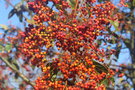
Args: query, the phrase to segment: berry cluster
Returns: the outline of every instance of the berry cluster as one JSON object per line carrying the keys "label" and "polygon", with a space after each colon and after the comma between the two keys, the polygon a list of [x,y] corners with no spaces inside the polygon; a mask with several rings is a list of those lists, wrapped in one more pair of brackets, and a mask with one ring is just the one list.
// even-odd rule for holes
{"label": "berry cluster", "polygon": [[[34,26],[30,24],[25,30],[25,31],[22,35],[24,39],[22,44],[20,46],[21,51],[26,55],[27,59],[31,61],[32,64],[41,67],[43,72],[43,76],[37,79],[35,89],[56,89],[61,90],[65,89],[74,90],[86,89],[91,90],[104,90],[105,86],[101,83],[105,79],[109,80],[115,73],[106,66],[101,64],[104,63],[105,51],[98,48],[95,42],[97,36],[101,35],[101,31],[107,31],[106,27],[110,25],[109,21],[118,19],[118,15],[114,13],[116,7],[110,2],[105,2],[101,4],[95,5],[95,0],[83,0],[85,1],[82,5],[81,1],[77,0],[75,1],[77,2],[74,6],[70,5],[70,2],[65,0],[36,0],[28,3],[29,7],[35,14],[33,18],[35,22]],[[50,50],[53,46],[57,46],[58,52],[54,52],[56,58],[48,58],[47,56]],[[53,3],[52,8],[47,5],[48,1]],[[105,71],[101,69],[103,68],[99,68],[98,65],[103,65],[100,67],[104,67]],[[57,13],[53,8],[54,6],[58,11]],[[70,11],[69,13],[68,8]]]}

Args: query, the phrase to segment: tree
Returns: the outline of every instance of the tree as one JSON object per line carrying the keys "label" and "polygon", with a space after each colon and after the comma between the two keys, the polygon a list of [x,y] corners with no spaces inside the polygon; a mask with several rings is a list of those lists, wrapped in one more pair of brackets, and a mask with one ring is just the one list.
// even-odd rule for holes
{"label": "tree", "polygon": [[[29,25],[23,35],[24,37],[23,43],[22,43],[20,48],[26,57],[26,59],[32,63],[33,65],[38,66],[42,69],[43,75],[37,79],[35,88],[38,89],[54,89],[52,88],[59,89],[82,89],[80,88],[89,89],[105,89],[105,84],[106,86],[111,83],[114,72],[109,68],[109,64],[104,63],[104,58],[111,55],[115,50],[110,50],[107,52],[103,49],[97,48],[100,46],[96,42],[98,36],[101,36],[107,37],[107,35],[101,35],[105,32],[108,32],[112,25],[119,20],[119,13],[116,12],[117,8],[110,1],[106,1],[96,5],[95,0],[88,1],[88,0],[83,1],[75,0],[71,1],[71,0],[66,1],[58,0],[36,0],[33,2],[29,2],[29,7],[35,14],[33,18],[35,22],[34,24],[29,24]],[[50,1],[53,5],[51,7],[47,6]],[[48,54],[52,57],[47,57]],[[57,48],[59,50],[54,50]]]}
{"label": "tree", "polygon": [[[114,74],[116,65],[113,64],[111,58],[114,54],[118,58],[119,53],[122,48],[121,40],[123,40],[126,45],[129,45],[128,39],[121,37],[120,34],[115,33],[119,31],[123,32],[123,28],[125,28],[124,23],[119,23],[120,21],[122,22],[124,17],[123,12],[120,11],[121,8],[116,7],[112,2],[108,0],[104,1],[100,0],[42,0],[33,0],[32,2],[28,2],[29,8],[34,13],[30,12],[32,16],[33,15],[31,20],[25,17],[22,12],[27,10],[23,7],[21,3],[16,6],[22,7],[18,10],[15,6],[8,16],[11,17],[16,13],[22,23],[22,17],[24,17],[29,24],[25,31],[18,34],[20,38],[19,42],[16,42],[17,46],[17,51],[22,58],[26,63],[23,68],[31,63],[32,63],[33,67],[37,66],[42,69],[42,74],[36,81],[36,85],[32,84],[28,78],[20,76],[23,74],[19,74],[18,70],[17,70],[12,67],[20,67],[16,63],[11,66],[10,61],[2,58],[1,59],[26,82],[31,85],[36,89],[89,89],[104,89],[109,86],[113,86],[114,78],[113,76],[118,73],[118,76],[122,77],[124,75],[123,73],[119,74],[118,72]],[[123,0],[121,0],[119,4],[123,7],[127,6]],[[116,50],[110,48],[112,44],[116,44]],[[119,72],[124,72],[122,70],[128,67],[122,66],[117,66],[123,69]],[[102,48],[103,44],[107,46],[109,42],[111,45],[107,47]],[[133,0],[131,6],[133,11],[134,1]],[[115,31],[112,30],[113,26],[115,29]],[[10,55],[10,53],[6,53],[6,55]],[[6,46],[10,47],[7,43]],[[134,36],[132,34],[132,39]],[[132,45],[132,50],[134,46]],[[15,61],[18,59],[17,57]]]}

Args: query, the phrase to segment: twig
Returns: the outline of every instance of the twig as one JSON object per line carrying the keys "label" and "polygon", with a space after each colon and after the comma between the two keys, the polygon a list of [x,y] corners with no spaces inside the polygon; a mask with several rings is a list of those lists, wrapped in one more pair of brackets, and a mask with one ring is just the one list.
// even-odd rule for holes
{"label": "twig", "polygon": [[28,78],[21,73],[14,67],[5,59],[1,57],[0,58],[4,63],[7,63],[5,64],[9,67],[16,73],[27,83],[33,87],[34,89],[36,88],[34,88],[35,84],[31,82]]}
{"label": "twig", "polygon": [[109,66],[113,66],[125,69],[131,70],[135,70],[135,68],[134,68],[131,66],[123,66],[112,64]]}
{"label": "twig", "polygon": [[[17,7],[16,7],[11,3],[9,1],[5,0],[7,3],[15,9],[17,10]],[[24,18],[27,19],[27,17],[23,15]]]}

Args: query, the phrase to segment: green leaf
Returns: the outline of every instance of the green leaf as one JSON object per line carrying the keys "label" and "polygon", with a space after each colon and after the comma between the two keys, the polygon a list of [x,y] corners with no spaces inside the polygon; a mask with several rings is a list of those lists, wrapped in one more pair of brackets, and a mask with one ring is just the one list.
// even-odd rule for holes
{"label": "green leaf", "polygon": [[31,65],[32,69],[34,70],[36,67],[37,66]]}
{"label": "green leaf", "polygon": [[113,20],[109,20],[111,24],[115,27],[116,30],[118,30],[119,24],[118,20],[112,21]]}
{"label": "green leaf", "polygon": [[125,3],[129,6],[127,7],[130,8],[132,7],[132,3],[130,2]]}
{"label": "green leaf", "polygon": [[104,79],[101,83],[105,85],[106,86],[110,85],[109,84],[109,81],[106,79]]}
{"label": "green leaf", "polygon": [[110,78],[111,83],[112,82],[115,82],[115,80],[113,76],[112,78]]}
{"label": "green leaf", "polygon": [[108,67],[103,65],[98,62],[93,60],[93,63],[95,66],[96,71],[100,73],[105,72],[107,73],[108,71]]}
{"label": "green leaf", "polygon": [[12,48],[12,44],[6,44],[5,49],[6,51],[10,51]]}
{"label": "green leaf", "polygon": [[112,44],[116,44],[117,42],[117,38],[116,40],[115,36],[112,36],[112,38],[108,40],[107,41]]}
{"label": "green leaf", "polygon": [[104,79],[100,82],[106,86],[109,86],[111,81],[112,83],[115,82],[114,77],[109,78],[111,79]]}
{"label": "green leaf", "polygon": [[101,3],[103,1],[104,0],[99,0],[97,1]]}
{"label": "green leaf", "polygon": [[74,1],[76,0],[67,0],[67,1],[73,10],[74,9],[75,9],[76,2]]}
{"label": "green leaf", "polygon": [[22,22],[23,16],[23,12],[28,11],[28,8],[22,4],[24,2],[19,2],[21,3],[17,3],[14,8],[14,9],[11,10],[8,16],[8,18],[11,18],[15,13],[19,18],[20,22]]}
{"label": "green leaf", "polygon": [[133,6],[135,6],[135,0],[133,0]]}
{"label": "green leaf", "polygon": [[52,76],[51,81],[55,81],[57,75],[56,74]]}
{"label": "green leaf", "polygon": [[0,52],[4,51],[3,50],[3,46],[1,44],[0,46]]}
{"label": "green leaf", "polygon": [[114,26],[118,27],[119,25],[119,24],[118,20],[115,20],[114,22]]}
{"label": "green leaf", "polygon": [[21,23],[23,19],[23,13],[24,12],[20,11],[16,13],[20,21]]}
{"label": "green leaf", "polygon": [[0,28],[1,27],[3,28],[1,29],[8,30],[8,27],[6,25],[0,24]]}

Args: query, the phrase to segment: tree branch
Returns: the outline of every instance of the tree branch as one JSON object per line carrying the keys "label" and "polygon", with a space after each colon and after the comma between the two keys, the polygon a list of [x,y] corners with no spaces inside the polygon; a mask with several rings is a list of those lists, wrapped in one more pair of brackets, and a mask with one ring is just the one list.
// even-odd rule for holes
{"label": "tree branch", "polygon": [[5,59],[1,57],[0,58],[4,63],[7,63],[5,64],[9,67],[20,76],[23,80],[34,88],[35,84],[31,82],[28,78],[21,73],[13,66]]}
{"label": "tree branch", "polygon": [[[10,6],[17,10],[19,8],[16,7],[11,3],[9,1],[5,0]],[[27,18],[27,17],[23,15],[22,15],[26,20]],[[21,3],[20,2],[20,4],[21,4]]]}

